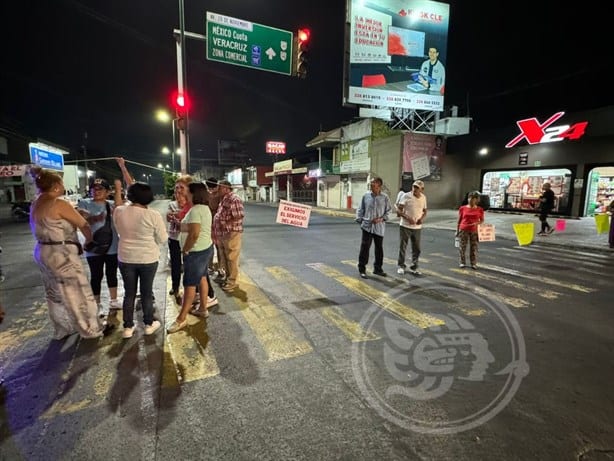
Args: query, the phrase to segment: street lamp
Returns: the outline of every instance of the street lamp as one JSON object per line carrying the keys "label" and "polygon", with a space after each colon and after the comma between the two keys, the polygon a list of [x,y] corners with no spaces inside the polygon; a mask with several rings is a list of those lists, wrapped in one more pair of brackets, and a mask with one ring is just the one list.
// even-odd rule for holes
{"label": "street lamp", "polygon": [[176,124],[176,119],[172,117],[168,112],[162,109],[156,110],[156,119],[162,123],[166,123],[171,122],[172,134],[172,147],[170,150],[166,147],[162,147],[162,153],[165,154],[171,153],[171,158],[172,170],[174,174],[175,169],[174,156],[176,150],[176,146],[175,133],[176,129],[175,122]]}

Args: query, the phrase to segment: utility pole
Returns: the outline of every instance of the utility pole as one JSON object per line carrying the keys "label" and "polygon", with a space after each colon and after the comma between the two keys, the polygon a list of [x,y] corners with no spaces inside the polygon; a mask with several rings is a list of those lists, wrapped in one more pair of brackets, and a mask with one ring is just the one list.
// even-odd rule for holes
{"label": "utility pole", "polygon": [[[178,42],[176,38],[177,58],[178,91],[180,95],[185,95],[187,91],[185,50],[185,23],[184,0],[179,0],[179,16],[180,30]],[[189,158],[190,154],[189,149],[188,132],[189,118],[188,109],[186,105],[185,116],[185,126],[179,128],[179,137],[181,152],[181,173],[185,175],[189,169]]]}

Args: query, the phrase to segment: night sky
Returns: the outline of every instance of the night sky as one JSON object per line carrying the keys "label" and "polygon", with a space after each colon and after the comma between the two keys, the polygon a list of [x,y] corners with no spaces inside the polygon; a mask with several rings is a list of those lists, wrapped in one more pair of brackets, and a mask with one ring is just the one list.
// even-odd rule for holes
{"label": "night sky", "polygon": [[[152,165],[164,160],[159,148],[171,144],[171,128],[155,120],[154,113],[157,108],[170,108],[170,95],[176,87],[176,59],[172,30],[179,27],[177,0],[38,0],[14,0],[0,5],[2,61],[0,68],[0,125],[63,146],[76,153],[84,143],[83,134],[88,132],[87,147],[90,156],[121,156]],[[599,2],[578,2],[572,9],[554,1],[478,2],[466,0],[450,2],[451,15],[446,67],[446,106],[458,105],[460,116],[472,116],[474,131],[497,127],[524,116],[548,116],[559,109],[570,112],[613,104],[611,38],[604,37],[612,26]],[[255,164],[270,164],[271,159],[264,151],[265,140],[286,140],[290,154],[305,152],[304,144],[321,130],[331,130],[358,116],[358,109],[342,108],[342,81],[345,1],[333,0],[296,1],[280,0],[203,1],[185,0],[185,30],[205,35],[205,11],[209,11],[291,31],[305,25],[312,30],[311,57],[306,80],[206,60],[206,43],[193,40],[186,41],[187,84],[193,107],[190,116],[190,146],[193,168],[199,160],[217,158],[217,139],[245,141]]]}

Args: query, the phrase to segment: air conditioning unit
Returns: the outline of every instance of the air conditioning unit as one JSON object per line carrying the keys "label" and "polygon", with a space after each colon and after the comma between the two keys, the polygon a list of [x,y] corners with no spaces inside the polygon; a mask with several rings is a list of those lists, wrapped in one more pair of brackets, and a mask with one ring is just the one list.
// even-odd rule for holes
{"label": "air conditioning unit", "polygon": [[450,136],[455,135],[464,135],[470,133],[470,126],[471,118],[467,117],[447,117],[436,121],[435,126],[435,134],[442,134]]}

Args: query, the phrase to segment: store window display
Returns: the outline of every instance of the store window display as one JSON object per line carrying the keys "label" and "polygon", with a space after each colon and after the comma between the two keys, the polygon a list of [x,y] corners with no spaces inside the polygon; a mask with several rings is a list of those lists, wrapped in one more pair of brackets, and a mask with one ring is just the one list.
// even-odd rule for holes
{"label": "store window display", "polygon": [[539,208],[539,199],[544,182],[550,183],[555,196],[555,207],[552,213],[559,214],[569,214],[568,210],[571,176],[571,171],[567,169],[533,169],[529,170],[503,171],[494,171],[486,173],[483,178],[483,188],[482,193],[490,197],[491,208],[500,209],[511,209],[519,211],[534,211]]}

